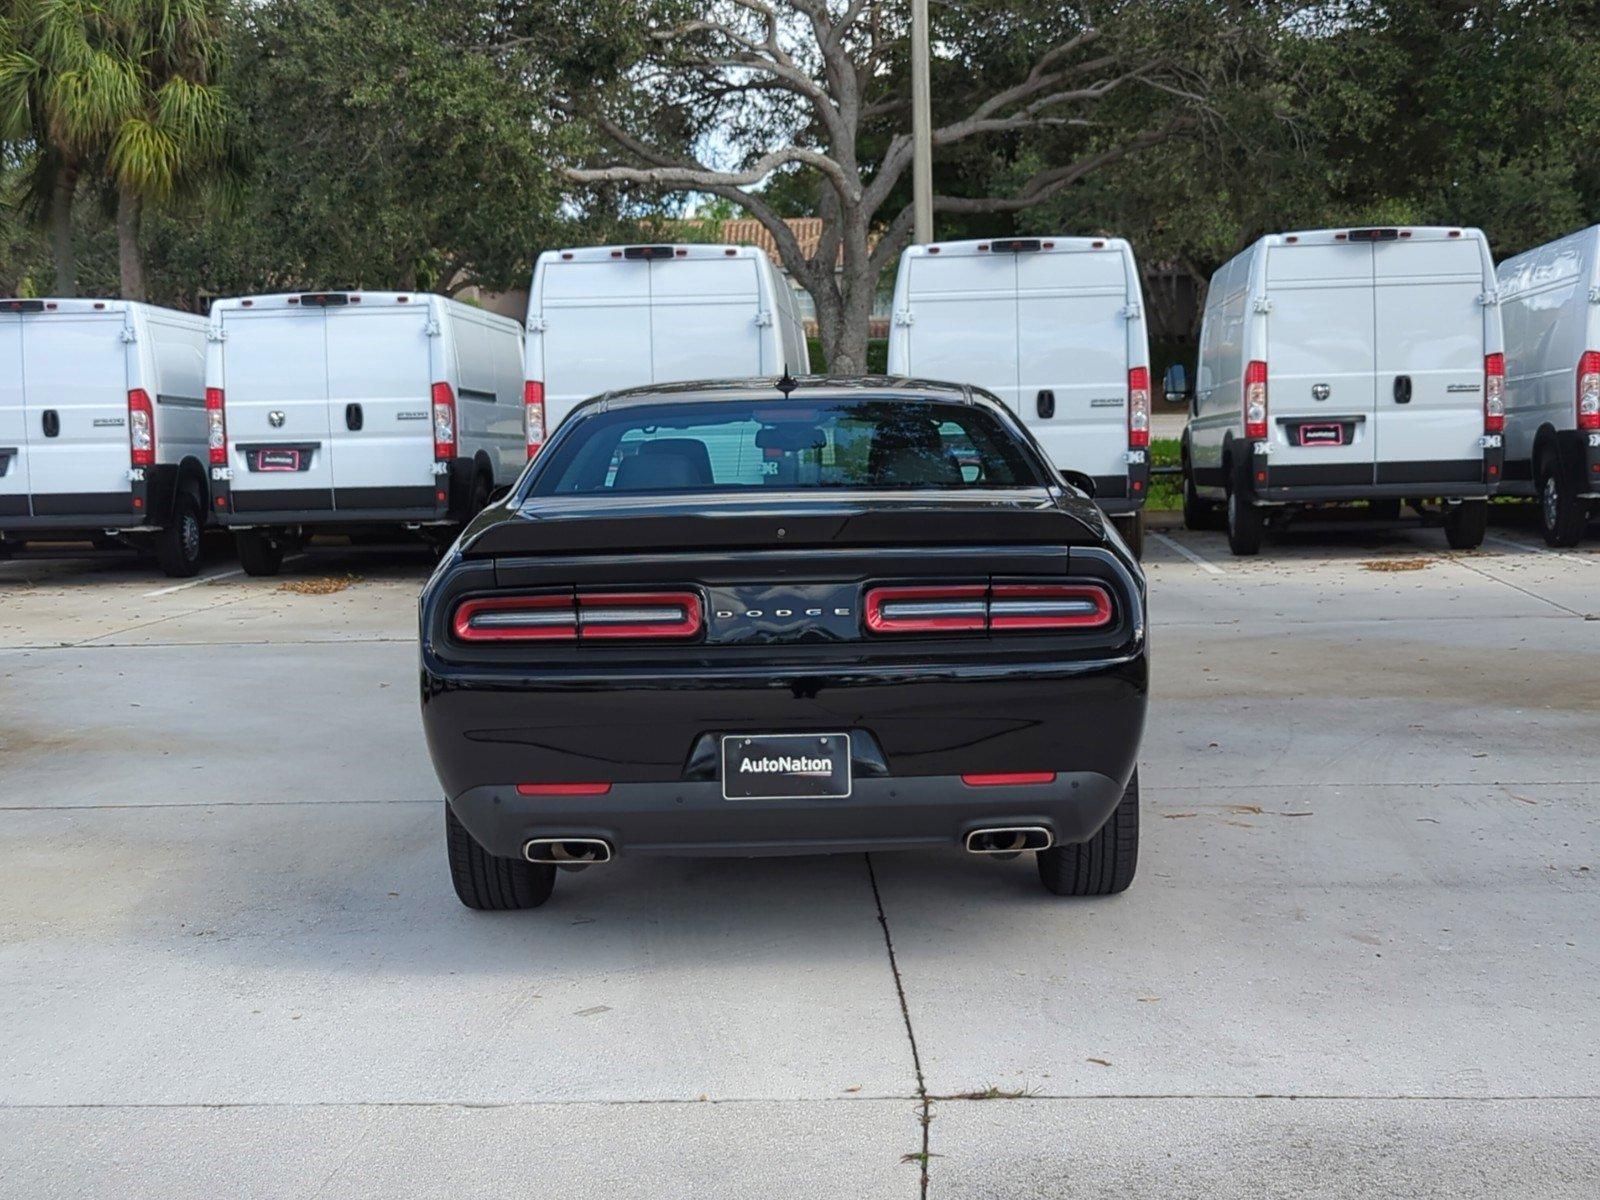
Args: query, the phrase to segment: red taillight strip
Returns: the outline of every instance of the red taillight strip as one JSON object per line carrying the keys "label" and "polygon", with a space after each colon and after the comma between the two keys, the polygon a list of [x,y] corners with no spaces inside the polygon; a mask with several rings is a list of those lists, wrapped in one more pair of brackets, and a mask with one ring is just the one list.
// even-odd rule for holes
{"label": "red taillight strip", "polygon": [[1114,611],[1110,590],[1095,581],[1069,584],[1017,584],[929,586],[885,586],[868,589],[864,606],[866,627],[875,634],[972,632],[1102,628],[1112,623]]}
{"label": "red taillight strip", "polygon": [[1113,610],[1109,593],[1098,584],[1050,585],[1028,585],[1004,584],[993,587],[989,613],[989,628],[997,630],[1020,629],[1091,628],[1103,627],[1111,622]]}
{"label": "red taillight strip", "polygon": [[586,783],[523,783],[516,785],[516,790],[519,795],[532,797],[549,796],[593,796],[609,794],[613,785],[609,782],[588,782]]}
{"label": "red taillight strip", "polygon": [[1147,448],[1149,444],[1151,412],[1150,397],[1150,378],[1148,366],[1131,367],[1128,373],[1128,429],[1127,443],[1130,449]]}
{"label": "red taillight strip", "polygon": [[526,453],[528,459],[534,458],[542,447],[546,437],[546,428],[544,406],[544,386],[542,381],[526,380],[524,386],[524,414]]}
{"label": "red taillight strip", "polygon": [[985,628],[987,588],[983,585],[958,585],[954,586],[897,586],[873,588],[867,594],[865,602],[865,618],[868,629],[875,633],[981,631]]}
{"label": "red taillight strip", "polygon": [[218,388],[206,388],[204,400],[208,427],[208,460],[211,465],[226,465],[228,457],[225,410],[225,392]]}
{"label": "red taillight strip", "polygon": [[577,597],[581,637],[585,639],[606,638],[614,639],[659,638],[681,639],[696,636],[702,628],[703,611],[699,596],[692,592],[622,593],[581,593]]}
{"label": "red taillight strip", "polygon": [[1589,350],[1581,355],[1577,373],[1576,424],[1579,430],[1591,431],[1600,430],[1600,352]]}
{"label": "red taillight strip", "polygon": [[578,616],[573,597],[569,593],[552,595],[472,599],[459,604],[454,616],[453,633],[458,640],[469,642],[495,641],[576,640],[578,635]]}
{"label": "red taillight strip", "polygon": [[131,467],[146,467],[154,465],[156,456],[156,434],[154,414],[149,394],[143,389],[136,388],[127,392],[127,408]]}
{"label": "red taillight strip", "polygon": [[1013,773],[978,773],[964,774],[960,777],[965,785],[973,787],[1017,786],[1052,784],[1057,778],[1056,772],[1015,772]]}

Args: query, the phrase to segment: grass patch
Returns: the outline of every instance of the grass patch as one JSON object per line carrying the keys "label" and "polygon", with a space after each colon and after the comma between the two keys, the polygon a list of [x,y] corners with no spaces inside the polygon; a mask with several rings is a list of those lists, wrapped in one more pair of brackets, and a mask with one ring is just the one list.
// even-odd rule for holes
{"label": "grass patch", "polygon": [[1152,510],[1177,510],[1182,508],[1182,486],[1181,475],[1154,475],[1154,469],[1160,467],[1179,467],[1181,463],[1180,440],[1176,438],[1152,439],[1149,449],[1149,461],[1152,471],[1146,507]]}

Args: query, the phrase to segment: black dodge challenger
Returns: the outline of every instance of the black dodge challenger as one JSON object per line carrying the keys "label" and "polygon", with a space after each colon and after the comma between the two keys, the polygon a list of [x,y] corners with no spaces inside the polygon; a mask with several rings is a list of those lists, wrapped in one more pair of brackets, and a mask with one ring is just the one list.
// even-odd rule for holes
{"label": "black dodge challenger", "polygon": [[1141,569],[1088,498],[1057,475],[1027,431],[992,395],[953,385],[870,377],[668,385],[602,396],[576,408],[506,497],[474,519],[425,587],[420,603],[422,713],[432,759],[445,790],[447,850],[460,900],[476,909],[532,908],[549,898],[557,867],[582,868],[623,854],[778,855],[954,846],[997,857],[1034,851],[1043,885],[1059,895],[1106,895],[1126,889],[1135,874],[1139,819],[1136,758],[1147,705],[1146,607]]}

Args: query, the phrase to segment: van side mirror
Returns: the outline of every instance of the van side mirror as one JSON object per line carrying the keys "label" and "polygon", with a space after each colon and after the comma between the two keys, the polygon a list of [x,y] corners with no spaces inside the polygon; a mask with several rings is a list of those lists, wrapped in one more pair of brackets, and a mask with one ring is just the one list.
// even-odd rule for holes
{"label": "van side mirror", "polygon": [[1169,366],[1164,376],[1164,390],[1166,400],[1170,403],[1186,403],[1191,393],[1185,367],[1180,363],[1175,363]]}
{"label": "van side mirror", "polygon": [[1093,478],[1087,474],[1076,470],[1062,469],[1059,473],[1064,482],[1081,492],[1091,499],[1095,496],[1096,488]]}

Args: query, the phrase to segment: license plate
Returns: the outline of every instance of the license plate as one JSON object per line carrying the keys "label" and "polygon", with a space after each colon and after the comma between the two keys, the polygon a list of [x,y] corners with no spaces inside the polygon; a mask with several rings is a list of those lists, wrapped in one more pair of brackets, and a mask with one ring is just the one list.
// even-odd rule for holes
{"label": "license plate", "polygon": [[1338,424],[1304,424],[1299,427],[1299,444],[1303,447],[1330,446],[1344,446],[1344,435],[1343,426]]}
{"label": "license plate", "polygon": [[263,472],[299,472],[301,462],[301,451],[297,449],[266,449],[259,452],[256,469]]}
{"label": "license plate", "polygon": [[807,734],[803,735],[729,735],[722,738],[722,783],[724,799],[782,799],[847,798],[851,793],[851,769],[850,740],[848,734]]}

